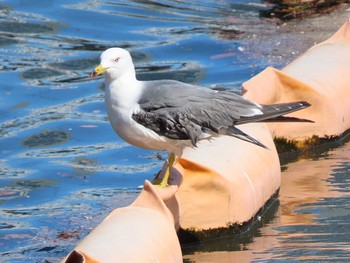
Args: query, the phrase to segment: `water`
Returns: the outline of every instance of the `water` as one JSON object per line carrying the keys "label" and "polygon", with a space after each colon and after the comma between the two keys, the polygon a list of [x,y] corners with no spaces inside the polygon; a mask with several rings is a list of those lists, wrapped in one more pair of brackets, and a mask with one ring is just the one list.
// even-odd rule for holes
{"label": "water", "polygon": [[[156,1],[52,0],[40,1],[22,0],[0,1],[0,179],[0,256],[2,262],[56,262],[70,251],[111,209],[129,204],[139,192],[138,187],[146,179],[151,179],[164,161],[165,153],[143,150],[127,145],[115,135],[108,122],[104,105],[102,78],[90,79],[89,74],[98,61],[101,50],[117,45],[131,50],[140,79],[170,78],[211,87],[240,90],[241,83],[270,65],[281,68],[297,54],[289,46],[291,36],[278,37],[278,26],[274,21],[259,19],[258,11],[264,8],[260,1],[172,1],[160,0]],[[315,154],[285,164],[280,197],[251,229],[240,236],[221,238],[197,246],[184,248],[184,259],[189,262],[300,261],[340,261],[349,259],[349,179],[349,144],[320,150]]]}

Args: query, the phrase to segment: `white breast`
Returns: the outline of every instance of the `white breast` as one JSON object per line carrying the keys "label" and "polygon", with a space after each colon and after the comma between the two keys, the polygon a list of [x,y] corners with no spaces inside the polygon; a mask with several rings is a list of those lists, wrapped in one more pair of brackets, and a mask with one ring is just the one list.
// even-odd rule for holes
{"label": "white breast", "polygon": [[120,86],[118,82],[117,82],[112,85],[106,85],[105,96],[106,108],[111,125],[117,134],[125,141],[135,146],[142,148],[156,150],[165,150],[173,152],[177,150],[178,146],[176,141],[167,138],[159,135],[153,131],[139,124],[131,118],[132,114],[140,110],[139,104],[137,102],[142,92],[142,88],[138,87],[139,83],[134,83],[134,85]]}

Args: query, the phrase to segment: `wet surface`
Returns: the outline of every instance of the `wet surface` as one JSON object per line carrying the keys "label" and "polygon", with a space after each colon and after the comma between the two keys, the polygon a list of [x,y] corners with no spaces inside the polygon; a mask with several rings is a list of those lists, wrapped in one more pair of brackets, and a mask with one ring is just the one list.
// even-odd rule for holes
{"label": "wet surface", "polygon": [[[131,50],[140,79],[152,79],[169,78],[216,88],[240,90],[241,84],[268,66],[282,67],[315,43],[324,40],[343,24],[347,15],[346,8],[330,15],[285,24],[279,21],[259,18],[259,12],[267,7],[259,1],[191,1],[139,1],[69,0],[31,1],[10,0],[0,2],[0,207],[0,256],[2,262],[58,262],[114,208],[124,206],[132,202],[139,192],[138,186],[158,172],[165,157],[164,153],[138,149],[125,143],[114,134],[107,119],[104,104],[102,78],[90,79],[89,74],[98,61],[101,50],[117,45]],[[349,256],[349,208],[349,144],[321,150],[311,158],[305,157],[285,165],[279,200],[253,229],[237,237],[224,238],[195,247],[184,249],[184,259],[190,262],[241,262],[248,261],[347,260]]]}

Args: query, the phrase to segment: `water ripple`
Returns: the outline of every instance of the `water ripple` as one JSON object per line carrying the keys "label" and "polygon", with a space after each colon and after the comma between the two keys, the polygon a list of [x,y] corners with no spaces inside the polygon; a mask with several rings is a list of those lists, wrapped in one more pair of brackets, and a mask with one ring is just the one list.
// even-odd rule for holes
{"label": "water ripple", "polygon": [[20,132],[38,127],[50,122],[55,122],[65,120],[75,120],[91,122],[95,123],[100,122],[107,122],[108,120],[106,116],[101,114],[81,112],[76,109],[83,105],[90,103],[100,103],[104,101],[104,97],[102,93],[98,93],[84,98],[77,99],[69,102],[64,103],[32,110],[32,113],[26,116],[16,118],[0,123],[0,138],[6,138],[15,135]]}
{"label": "water ripple", "polygon": [[102,172],[111,172],[124,174],[128,174],[143,173],[151,171],[154,168],[158,168],[160,164],[157,161],[144,164],[122,165],[113,164],[111,165],[106,165],[94,163],[92,162],[88,163],[70,162],[62,160],[54,160],[52,163],[58,164],[64,166],[69,166],[75,169],[86,171],[87,173]]}
{"label": "water ripple", "polygon": [[0,178],[12,179],[15,178],[23,178],[32,173],[34,171],[30,169],[16,168],[9,167],[5,160],[1,160],[0,158]]}
{"label": "water ripple", "polygon": [[71,146],[63,148],[43,149],[38,149],[24,152],[17,155],[16,158],[46,158],[50,159],[63,158],[68,158],[81,156],[88,155],[97,154],[106,150],[114,150],[129,146],[129,145],[125,143],[120,143],[115,142],[111,143],[103,143],[87,145],[75,146]]}

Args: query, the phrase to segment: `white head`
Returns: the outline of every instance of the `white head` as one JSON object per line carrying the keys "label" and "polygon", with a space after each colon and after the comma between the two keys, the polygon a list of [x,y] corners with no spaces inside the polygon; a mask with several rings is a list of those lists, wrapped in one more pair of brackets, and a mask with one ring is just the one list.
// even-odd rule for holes
{"label": "white head", "polygon": [[125,74],[131,74],[135,75],[135,71],[132,59],[130,54],[127,50],[120,48],[109,48],[102,53],[100,57],[100,65],[96,67],[90,76],[95,77],[105,72],[108,79],[113,80],[117,79]]}

